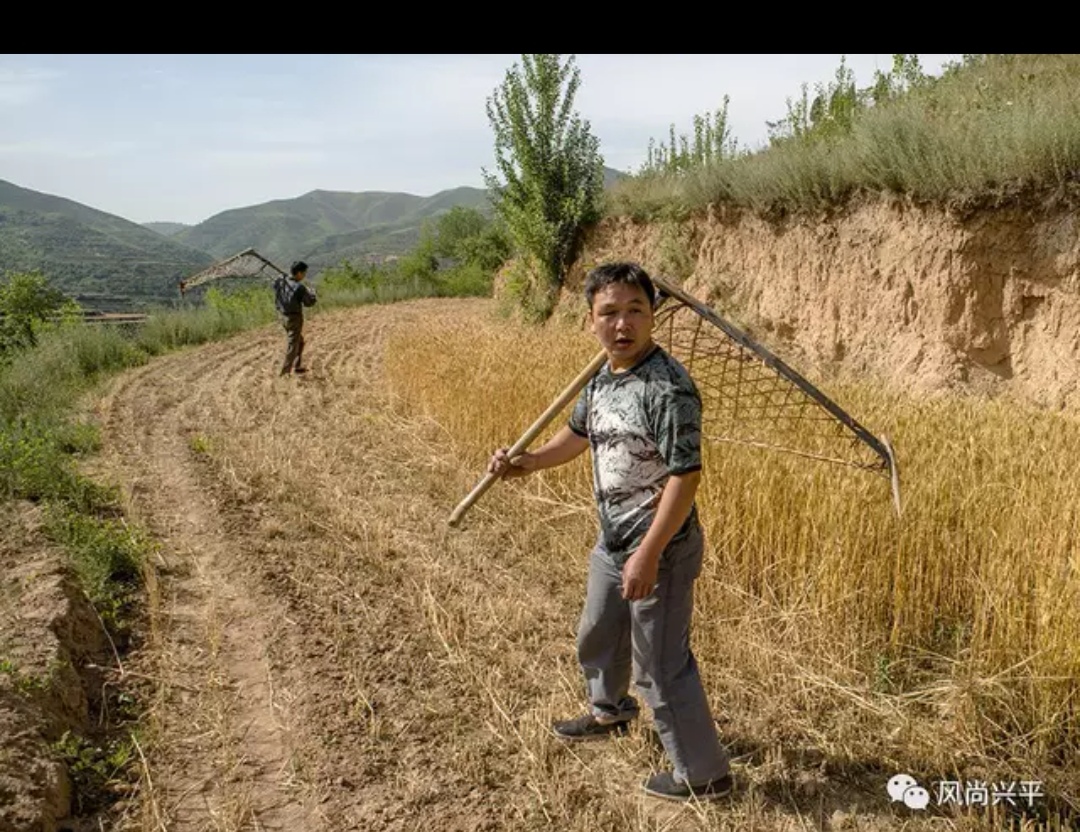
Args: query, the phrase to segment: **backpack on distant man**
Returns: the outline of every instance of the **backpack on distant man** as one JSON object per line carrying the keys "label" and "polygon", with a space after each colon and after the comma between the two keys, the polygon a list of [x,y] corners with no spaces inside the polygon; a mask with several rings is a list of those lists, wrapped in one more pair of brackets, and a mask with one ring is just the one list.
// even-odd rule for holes
{"label": "backpack on distant man", "polygon": [[314,292],[301,282],[295,278],[296,266],[303,266],[302,271],[306,272],[306,264],[298,263],[294,265],[293,274],[288,276],[283,275],[274,280],[275,305],[279,313],[286,317],[293,317],[302,314],[303,307],[313,305],[315,301]]}

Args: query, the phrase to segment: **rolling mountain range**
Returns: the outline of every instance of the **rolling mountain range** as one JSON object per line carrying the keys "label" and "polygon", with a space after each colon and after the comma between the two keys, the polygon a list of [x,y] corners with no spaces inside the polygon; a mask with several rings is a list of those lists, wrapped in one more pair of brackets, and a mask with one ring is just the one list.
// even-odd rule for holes
{"label": "rolling mountain range", "polygon": [[349,193],[317,190],[296,198],[276,200],[259,205],[225,211],[175,234],[172,239],[221,259],[251,246],[267,257],[283,266],[298,258],[305,259],[314,270],[336,264],[347,257],[401,255],[414,246],[423,222],[459,205],[489,211],[486,190],[462,187],[423,197],[402,193],[374,192]]}
{"label": "rolling mountain range", "polygon": [[213,256],[154,232],[138,224],[67,199],[37,192],[0,180],[0,271],[11,272],[41,270],[52,283],[90,309],[121,311],[132,309],[174,296],[177,280],[213,263]]}
{"label": "rolling mountain range", "polygon": [[[423,224],[458,205],[491,212],[486,190],[464,186],[425,197],[391,192],[343,192],[316,190],[298,197],[223,211],[194,226],[171,222],[136,223],[61,197],[41,193],[0,180],[0,272],[41,270],[54,284],[89,309],[104,311],[124,311],[171,303],[177,298],[178,282],[217,261],[251,246],[283,268],[296,258],[308,261],[313,275],[344,260],[380,259],[408,252],[417,242]],[[605,168],[606,185],[625,175]]]}
{"label": "rolling mountain range", "polygon": [[184,230],[193,227],[187,224],[175,222],[148,222],[141,225],[165,236],[173,236]]}

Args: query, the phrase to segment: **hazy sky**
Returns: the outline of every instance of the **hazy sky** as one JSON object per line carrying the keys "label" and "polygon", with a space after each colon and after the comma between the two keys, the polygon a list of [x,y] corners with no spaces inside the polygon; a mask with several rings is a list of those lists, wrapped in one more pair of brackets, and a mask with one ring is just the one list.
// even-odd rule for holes
{"label": "hazy sky", "polygon": [[[424,196],[463,184],[482,187],[481,168],[493,166],[493,139],[484,104],[519,55],[0,55],[0,177],[17,185],[66,197],[137,222],[164,220],[197,223],[220,211],[300,195],[315,189],[347,191],[401,191]],[[590,122],[609,168],[636,171],[644,159],[650,137],[665,140],[670,122],[689,133],[693,116],[719,107],[725,94],[730,97],[729,118],[741,146],[757,147],[767,142],[766,122],[784,117],[787,98],[834,77],[841,55],[582,55],[577,57],[582,83],[575,104],[579,114]],[[858,86],[870,85],[875,68],[890,69],[891,55],[848,55]],[[961,55],[919,55],[925,72],[933,74]]]}

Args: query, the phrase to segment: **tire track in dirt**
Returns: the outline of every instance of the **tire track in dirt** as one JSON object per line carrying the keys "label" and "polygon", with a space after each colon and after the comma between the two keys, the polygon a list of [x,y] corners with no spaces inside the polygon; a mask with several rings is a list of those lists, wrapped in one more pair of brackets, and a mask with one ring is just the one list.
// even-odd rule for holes
{"label": "tire track in dirt", "polygon": [[121,378],[101,403],[107,458],[130,495],[132,513],[152,530],[160,544],[159,567],[163,592],[162,631],[152,674],[163,682],[155,708],[160,720],[161,740],[169,752],[155,757],[159,794],[149,796],[156,823],[169,829],[320,829],[307,797],[290,782],[288,733],[275,714],[272,683],[265,653],[273,607],[272,599],[259,597],[231,568],[229,533],[195,466],[202,410],[224,402],[228,411],[233,400],[220,396],[220,388],[252,381],[267,355],[266,334],[258,334],[252,343],[228,342],[170,356]]}
{"label": "tire track in dirt", "polygon": [[[420,313],[412,304],[312,318],[307,327],[309,375],[282,380],[275,375],[281,337],[274,327],[162,358],[115,381],[100,403],[107,466],[129,494],[132,514],[150,528],[161,545],[162,630],[148,674],[163,680],[155,706],[160,733],[148,752],[154,790],[145,802],[146,825],[171,830],[393,828],[415,813],[408,805],[439,804],[440,829],[474,829],[482,795],[468,776],[437,756],[427,725],[458,732],[461,716],[455,707],[439,716],[439,652],[425,610],[401,601],[417,594],[416,574],[397,560],[418,535],[387,516],[402,503],[397,470],[408,466],[410,452],[403,442],[381,448],[371,436],[392,423],[390,398],[380,381],[383,341],[395,325]],[[310,464],[294,435],[311,433],[317,422],[334,434],[325,460]],[[292,506],[282,485],[304,466],[314,499]],[[356,570],[355,559],[362,560],[363,582],[354,585],[341,578]],[[370,513],[336,510],[370,501]],[[380,511],[375,500],[392,501]]]}

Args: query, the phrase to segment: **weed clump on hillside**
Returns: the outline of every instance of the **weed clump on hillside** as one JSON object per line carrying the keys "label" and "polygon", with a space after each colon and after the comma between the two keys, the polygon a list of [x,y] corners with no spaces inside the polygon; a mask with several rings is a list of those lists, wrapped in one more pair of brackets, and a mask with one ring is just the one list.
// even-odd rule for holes
{"label": "weed clump on hillside", "polygon": [[917,200],[968,205],[993,203],[1030,194],[1047,194],[1075,200],[1080,182],[1080,55],[969,55],[937,77],[924,75],[914,56],[899,56],[891,73],[879,73],[873,85],[859,89],[850,70],[842,64],[835,79],[810,96],[805,84],[799,97],[788,101],[788,115],[770,126],[770,146],[755,152],[725,144],[724,151],[705,155],[697,149],[700,140],[683,137],[681,149],[661,145],[637,176],[620,182],[609,195],[607,213],[647,219],[683,217],[712,203],[746,207],[767,216],[834,207],[859,194],[902,194]]}

